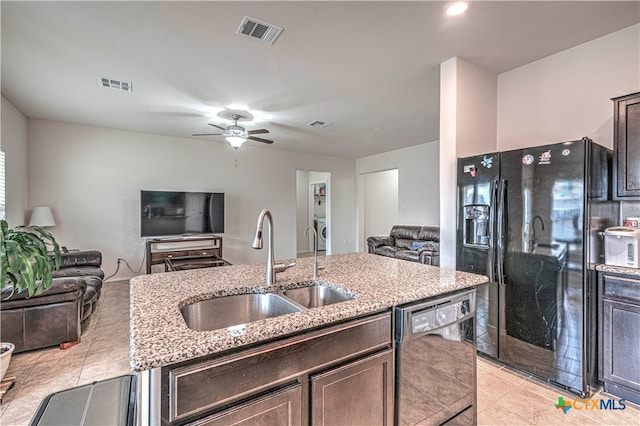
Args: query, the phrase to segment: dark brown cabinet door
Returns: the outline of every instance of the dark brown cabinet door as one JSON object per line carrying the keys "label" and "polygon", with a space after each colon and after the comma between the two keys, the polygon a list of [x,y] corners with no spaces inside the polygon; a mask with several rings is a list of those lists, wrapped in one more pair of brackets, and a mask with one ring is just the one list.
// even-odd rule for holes
{"label": "dark brown cabinet door", "polygon": [[617,197],[640,199],[640,93],[614,98],[614,141],[615,161],[614,166],[617,191],[616,192]]}
{"label": "dark brown cabinet door", "polygon": [[390,350],[353,362],[341,367],[311,377],[311,401],[312,425],[316,426],[393,425],[393,352]]}
{"label": "dark brown cabinet door", "polygon": [[604,321],[603,334],[603,351],[604,359],[602,376],[604,380],[618,383],[635,390],[640,391],[640,369],[638,369],[638,357],[640,353],[640,305],[626,303],[610,300],[603,300],[603,317]]}
{"label": "dark brown cabinet door", "polygon": [[640,405],[640,370],[637,362],[640,358],[640,281],[636,275],[628,275],[604,273],[599,273],[599,300],[600,317],[599,332],[600,337],[599,348],[600,368],[599,377],[604,383],[604,391]]}

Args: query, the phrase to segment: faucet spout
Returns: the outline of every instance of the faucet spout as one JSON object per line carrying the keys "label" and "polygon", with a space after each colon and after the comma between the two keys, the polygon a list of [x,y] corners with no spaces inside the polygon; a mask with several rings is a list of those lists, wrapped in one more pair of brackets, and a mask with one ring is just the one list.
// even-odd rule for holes
{"label": "faucet spout", "polygon": [[265,219],[266,219],[269,225],[268,238],[269,238],[267,256],[265,282],[266,285],[273,285],[276,281],[276,273],[284,271],[290,267],[295,266],[295,262],[290,264],[276,264],[274,253],[274,227],[272,215],[268,209],[263,209],[260,214],[257,221],[256,231],[251,246],[255,249],[263,249],[263,227]]}
{"label": "faucet spout", "polygon": [[318,237],[317,232],[315,228],[311,226],[308,226],[305,230],[304,235],[307,236],[309,230],[313,230],[314,240],[314,250],[313,273],[313,279],[317,279],[317,274],[319,269],[323,269],[325,267],[321,266],[318,266],[317,258],[318,246]]}

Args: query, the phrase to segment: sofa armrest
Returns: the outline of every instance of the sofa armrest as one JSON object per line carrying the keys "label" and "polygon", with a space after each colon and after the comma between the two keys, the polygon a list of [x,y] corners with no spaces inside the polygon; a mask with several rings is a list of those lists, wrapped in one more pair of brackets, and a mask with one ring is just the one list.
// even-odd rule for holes
{"label": "sofa armrest", "polygon": [[388,236],[372,236],[367,238],[367,244],[370,254],[375,249],[381,246],[393,246],[395,242],[395,238]]}
{"label": "sofa armrest", "polygon": [[73,252],[65,253],[61,253],[61,262],[60,269],[72,267],[89,266],[100,267],[102,262],[102,253],[97,250],[86,250],[82,251]]}
{"label": "sofa armrest", "polygon": [[86,290],[87,284],[84,278],[80,277],[72,277],[70,278],[54,278],[52,281],[52,286],[41,294],[36,296],[28,297],[28,291],[24,291],[12,294],[12,286],[8,285],[3,288],[0,293],[2,302],[2,310],[24,304],[31,306],[42,304],[47,304],[69,300],[73,300],[78,297],[78,293],[84,294]]}
{"label": "sofa armrest", "polygon": [[420,247],[419,252],[419,262],[428,265],[439,266],[439,250],[440,244],[436,242],[430,241]]}

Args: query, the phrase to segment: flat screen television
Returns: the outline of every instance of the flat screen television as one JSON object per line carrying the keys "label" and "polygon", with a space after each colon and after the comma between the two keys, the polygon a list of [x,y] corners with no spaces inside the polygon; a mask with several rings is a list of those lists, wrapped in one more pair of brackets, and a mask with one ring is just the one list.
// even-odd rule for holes
{"label": "flat screen television", "polygon": [[199,234],[224,233],[224,193],[203,192],[165,191],[142,190],[140,198],[141,230],[141,237],[176,236]]}

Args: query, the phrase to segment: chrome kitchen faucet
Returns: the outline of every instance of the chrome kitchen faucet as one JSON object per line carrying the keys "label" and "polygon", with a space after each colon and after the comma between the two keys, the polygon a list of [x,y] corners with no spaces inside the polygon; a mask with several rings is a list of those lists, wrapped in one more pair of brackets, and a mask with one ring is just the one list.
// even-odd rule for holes
{"label": "chrome kitchen faucet", "polygon": [[279,263],[275,263],[274,246],[274,229],[273,218],[269,210],[263,209],[258,217],[256,231],[251,247],[257,249],[262,249],[263,245],[263,237],[262,230],[265,218],[266,218],[269,224],[269,241],[267,255],[265,285],[271,285],[276,282],[276,273],[282,272],[291,267],[295,266],[295,261],[289,264]]}
{"label": "chrome kitchen faucet", "polygon": [[317,232],[315,228],[311,226],[308,226],[305,230],[304,235],[307,236],[309,230],[313,230],[314,240],[314,250],[313,273],[313,280],[317,279],[317,274],[319,269],[324,269],[324,266],[319,266],[317,261],[318,243],[318,237]]}

